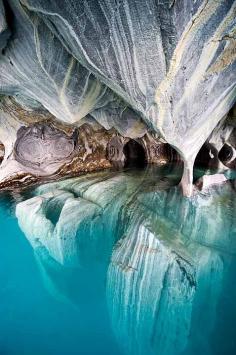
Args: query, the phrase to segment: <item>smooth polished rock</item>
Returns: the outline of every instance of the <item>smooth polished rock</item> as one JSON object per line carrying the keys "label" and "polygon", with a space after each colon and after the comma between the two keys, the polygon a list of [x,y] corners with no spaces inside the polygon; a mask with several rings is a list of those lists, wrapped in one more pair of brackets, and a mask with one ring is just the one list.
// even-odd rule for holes
{"label": "smooth polished rock", "polygon": [[140,112],[146,122],[150,122],[157,131],[182,154],[186,165],[182,182],[184,193],[190,196],[192,191],[192,171],[194,160],[200,148],[209,136],[217,124],[235,103],[235,37],[235,25],[234,21],[236,5],[234,1],[187,1],[180,5],[176,2],[132,1],[125,0],[118,3],[114,1],[85,1],[77,3],[66,1],[62,7],[49,1],[35,0],[25,0],[24,4],[31,11],[38,15],[53,32],[83,65],[96,74],[98,78],[124,99],[134,108]]}
{"label": "smooth polished rock", "polygon": [[175,1],[156,2],[152,0],[90,1],[75,2],[68,0],[61,4],[47,0],[27,0],[17,1],[9,0],[6,10],[10,12],[14,30],[0,58],[0,92],[4,95],[18,95],[26,101],[37,101],[50,111],[58,120],[71,124],[77,124],[91,116],[106,127],[117,127],[118,131],[131,137],[140,137],[147,128],[151,128],[180,153],[185,165],[182,183],[184,195],[192,195],[193,165],[198,152],[218,123],[222,121],[235,102],[235,17],[236,5],[234,0],[186,1],[180,4]]}
{"label": "smooth polished rock", "polygon": [[[9,5],[15,29],[8,46],[0,57],[0,66],[1,70],[0,79],[0,94],[20,96],[21,100],[35,106],[34,101],[38,102],[41,104],[59,120],[69,124],[73,123],[77,123],[87,115],[98,109],[98,113],[103,107],[113,112],[113,120],[110,127],[116,123],[113,122],[120,119],[120,113],[126,110],[126,104],[118,97],[105,85],[94,76],[92,72],[80,64],[70,52],[51,31],[39,17],[27,11],[26,7],[22,5],[20,1],[13,1],[9,0]],[[137,122],[141,119],[136,115]],[[99,116],[97,112],[95,116]],[[135,117],[135,113],[131,114]],[[139,129],[144,129],[144,126]]]}

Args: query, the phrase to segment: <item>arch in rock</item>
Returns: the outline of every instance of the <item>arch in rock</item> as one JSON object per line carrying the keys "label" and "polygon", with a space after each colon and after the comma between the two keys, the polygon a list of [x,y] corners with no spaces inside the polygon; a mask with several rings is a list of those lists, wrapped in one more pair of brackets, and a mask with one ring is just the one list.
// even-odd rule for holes
{"label": "arch in rock", "polygon": [[219,162],[218,156],[218,152],[216,148],[212,145],[209,143],[204,143],[200,150],[199,151],[194,162],[194,169],[196,166],[196,168],[200,167],[201,168],[218,168]]}
{"label": "arch in rock", "polygon": [[219,160],[226,166],[229,168],[234,169],[236,168],[236,150],[233,146],[228,143],[225,143],[219,152],[218,155]]}
{"label": "arch in rock", "polygon": [[233,147],[232,147],[228,144],[224,144],[224,145],[219,152],[218,156],[219,158],[223,163],[231,160],[233,156]]}

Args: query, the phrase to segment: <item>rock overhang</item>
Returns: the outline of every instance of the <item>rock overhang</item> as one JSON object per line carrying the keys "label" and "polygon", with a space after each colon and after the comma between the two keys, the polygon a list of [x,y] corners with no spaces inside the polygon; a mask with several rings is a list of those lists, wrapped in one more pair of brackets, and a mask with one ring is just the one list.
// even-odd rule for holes
{"label": "rock overhang", "polygon": [[201,147],[234,104],[236,95],[235,90],[235,54],[233,49],[235,40],[235,1],[189,1],[180,6],[176,3],[147,1],[138,2],[137,6],[131,1],[126,0],[119,3],[107,1],[79,2],[74,8],[71,1],[64,2],[63,6],[49,1],[32,0],[16,2],[9,0],[7,8],[11,13],[14,24],[12,34],[0,59],[3,74],[0,77],[2,94],[19,95],[39,102],[61,122],[78,125],[89,116],[101,123],[107,130],[114,126],[121,134],[136,138],[145,132],[145,125],[157,132],[180,153],[185,164],[184,174],[182,182],[184,193],[189,196],[192,192],[192,173],[194,161]]}

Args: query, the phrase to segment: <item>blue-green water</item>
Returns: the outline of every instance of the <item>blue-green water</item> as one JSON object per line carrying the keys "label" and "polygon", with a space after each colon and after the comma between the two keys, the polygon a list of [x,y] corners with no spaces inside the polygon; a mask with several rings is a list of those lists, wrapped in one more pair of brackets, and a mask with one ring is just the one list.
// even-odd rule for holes
{"label": "blue-green water", "polygon": [[[8,215],[2,207],[0,211],[1,234],[0,267],[0,354],[91,354],[120,354],[109,324],[108,315],[104,303],[100,298],[97,303],[97,307],[90,309],[90,297],[80,300],[80,310],[69,302],[65,302],[60,294],[56,297],[52,296],[45,286],[32,249],[19,228],[16,219]],[[67,274],[62,272],[54,275],[55,279],[61,279],[62,291],[70,288],[72,298],[76,298],[79,292],[79,288],[82,282],[88,288],[93,277],[96,279],[96,274],[91,275],[91,279],[87,279],[87,275],[77,275],[76,272]],[[80,285],[77,284],[77,277],[81,277]]]}
{"label": "blue-green water", "polygon": [[0,354],[129,354],[133,355],[170,354],[236,354],[236,281],[236,252],[235,191],[229,183],[208,193],[201,194],[190,200],[183,198],[176,187],[172,187],[178,179],[173,171],[161,169],[153,172],[100,173],[49,184],[34,189],[30,195],[2,196],[0,206]]}

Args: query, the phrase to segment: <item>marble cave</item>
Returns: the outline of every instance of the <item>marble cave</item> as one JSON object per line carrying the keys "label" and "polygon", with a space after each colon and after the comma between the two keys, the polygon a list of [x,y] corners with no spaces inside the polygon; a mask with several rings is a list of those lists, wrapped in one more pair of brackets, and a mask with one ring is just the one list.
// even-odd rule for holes
{"label": "marble cave", "polygon": [[0,0],[0,244],[0,355],[174,355],[232,355],[236,353],[235,331],[236,327],[236,18],[236,0]]}

